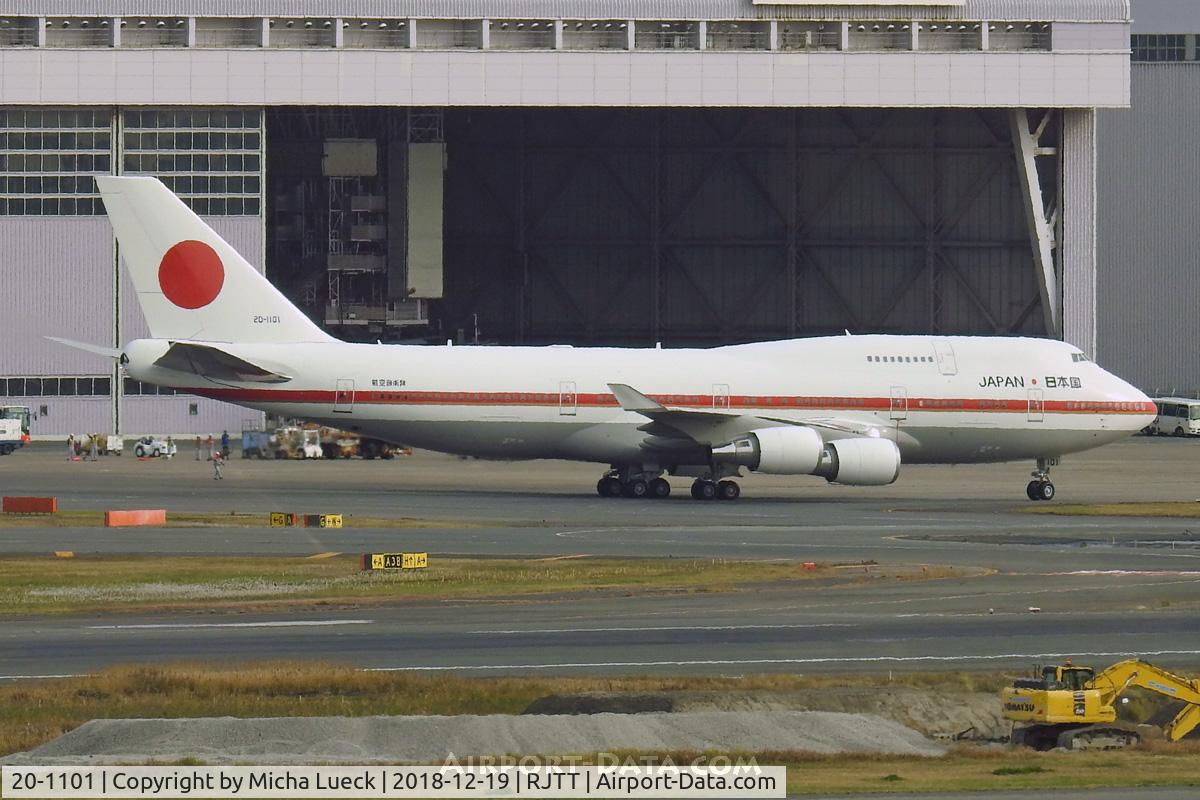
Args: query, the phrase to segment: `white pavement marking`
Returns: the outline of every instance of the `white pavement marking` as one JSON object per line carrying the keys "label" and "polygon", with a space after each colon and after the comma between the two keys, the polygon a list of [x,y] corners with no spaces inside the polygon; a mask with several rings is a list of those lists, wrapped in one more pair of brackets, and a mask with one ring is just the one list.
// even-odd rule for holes
{"label": "white pavement marking", "polygon": [[168,623],[85,626],[89,630],[156,630],[167,629],[254,628],[322,627],[373,624],[374,620],[354,619],[350,620],[311,620],[222,623]]}
{"label": "white pavement marking", "polygon": [[1133,570],[1111,569],[1109,570],[1078,570],[1067,572],[1046,573],[1047,576],[1143,576],[1160,577],[1164,576],[1171,577],[1200,576],[1200,571],[1174,570]]}
{"label": "white pavement marking", "polygon": [[56,679],[82,677],[82,674],[47,674],[43,675],[0,675],[0,681],[30,680],[41,679]]}
{"label": "white pavement marking", "polygon": [[810,624],[761,624],[739,625],[681,626],[651,626],[562,628],[528,629],[470,630],[467,634],[497,634],[568,633],[666,631],[700,631],[770,629],[846,628],[857,627],[857,624],[845,623],[814,623]]}
{"label": "white pavement marking", "polygon": [[681,666],[747,666],[780,664],[879,663],[983,661],[1026,659],[1048,659],[1084,657],[1133,657],[1179,655],[1200,656],[1200,650],[1161,650],[1130,652],[1074,652],[1027,654],[1011,654],[895,657],[887,656],[858,658],[847,657],[757,659],[734,659],[600,662],[576,662],[532,664],[416,666],[380,667],[363,668],[367,672],[448,671],[477,671],[584,668]]}

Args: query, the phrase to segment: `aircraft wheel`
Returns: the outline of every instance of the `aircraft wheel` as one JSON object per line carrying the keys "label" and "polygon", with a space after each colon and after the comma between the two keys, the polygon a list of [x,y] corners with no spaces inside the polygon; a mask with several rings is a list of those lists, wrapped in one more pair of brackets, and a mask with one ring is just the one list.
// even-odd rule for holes
{"label": "aircraft wheel", "polygon": [[671,486],[669,482],[663,478],[660,477],[653,480],[649,483],[649,496],[655,499],[660,499],[668,497],[671,491]]}
{"label": "aircraft wheel", "polygon": [[1044,481],[1039,483],[1037,491],[1038,491],[1038,499],[1048,501],[1053,499],[1055,495],[1055,487],[1050,481]]}
{"label": "aircraft wheel", "polygon": [[717,495],[720,500],[737,500],[740,496],[740,486],[735,482],[731,480],[722,480],[717,485]]}
{"label": "aircraft wheel", "polygon": [[1035,501],[1039,500],[1040,498],[1038,491],[1039,485],[1039,481],[1030,481],[1027,486],[1026,492],[1029,499]]}
{"label": "aircraft wheel", "polygon": [[717,495],[717,484],[711,480],[699,479],[692,484],[691,493],[693,498],[699,500],[709,500],[714,499]]}
{"label": "aircraft wheel", "polygon": [[640,479],[634,479],[622,485],[622,493],[625,497],[637,499],[646,497],[649,490],[647,482]]}

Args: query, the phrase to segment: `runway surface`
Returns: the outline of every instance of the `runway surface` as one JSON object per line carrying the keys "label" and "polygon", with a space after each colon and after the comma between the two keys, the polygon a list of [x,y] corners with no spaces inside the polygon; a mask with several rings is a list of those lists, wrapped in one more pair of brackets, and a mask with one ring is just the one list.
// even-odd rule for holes
{"label": "runway surface", "polygon": [[[422,453],[392,462],[232,462],[222,482],[212,482],[208,465],[185,458],[160,463],[111,458],[95,464],[68,463],[49,447],[0,460],[4,494],[57,494],[62,509],[165,507],[172,510],[333,512],[428,519],[444,527],[397,530],[241,529],[7,529],[0,531],[0,552],[294,554],[412,549],[483,556],[599,555],[901,563],[984,567],[992,573],[976,577],[920,581],[872,580],[841,587],[774,585],[727,593],[593,594],[500,601],[402,603],[261,614],[228,612],[135,614],[21,619],[0,616],[0,676],[75,674],[113,663],[187,659],[321,658],[378,669],[455,669],[473,674],[554,673],[570,674],[824,672],[959,668],[1024,669],[1036,661],[1074,655],[1101,664],[1135,653],[1165,665],[1200,666],[1200,520],[1048,517],[1022,513],[1028,465],[906,468],[898,484],[880,489],[830,487],[815,479],[746,478],[743,499],[733,503],[691,501],[681,480],[668,501],[603,500],[593,493],[598,467],[550,462],[514,465],[462,460]],[[1135,439],[1072,459],[1053,472],[1062,501],[1196,500],[1200,441]]]}

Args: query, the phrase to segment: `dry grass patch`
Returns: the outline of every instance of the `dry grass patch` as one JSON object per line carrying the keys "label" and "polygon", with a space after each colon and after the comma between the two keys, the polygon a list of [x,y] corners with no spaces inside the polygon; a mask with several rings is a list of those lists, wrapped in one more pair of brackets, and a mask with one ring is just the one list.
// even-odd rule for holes
{"label": "dry grass patch", "polygon": [[[388,518],[343,514],[344,527],[376,529],[407,529],[474,528],[486,525],[490,527],[539,527],[548,523],[540,521],[467,521],[448,519]],[[269,528],[269,512],[173,512],[168,510],[166,528]],[[104,511],[59,511],[55,514],[0,514],[0,528],[77,528],[104,527]],[[337,513],[335,509],[326,513]]]}
{"label": "dry grass patch", "polygon": [[[368,672],[342,665],[302,662],[269,662],[234,667],[194,664],[110,668],[91,676],[0,684],[0,754],[30,749],[95,718],[178,718],[208,716],[247,717],[421,714],[519,714],[535,700],[548,695],[591,692],[628,693],[687,691],[785,692],[839,686],[879,686],[879,676],[808,676],[777,674],[740,677],[516,677],[470,678],[447,674]],[[995,691],[1005,683],[1001,673],[897,673],[890,685],[947,690]]]}
{"label": "dry grass patch", "polygon": [[[160,608],[211,608],[226,605],[274,607],[297,604],[527,596],[536,594],[612,590],[635,592],[664,591],[732,591],[744,586],[822,578],[850,582],[866,576],[836,577],[832,567],[807,570],[797,563],[715,560],[590,558],[556,561],[493,559],[432,558],[428,569],[402,572],[361,572],[357,556],[344,555],[318,559],[300,557],[94,556],[65,559],[26,556],[0,557],[0,614],[55,613]],[[881,568],[872,575],[887,574]]]}
{"label": "dry grass patch", "polygon": [[1139,747],[1128,751],[1100,753],[1042,753],[1005,747],[960,746],[944,756],[903,756],[876,754],[823,754],[789,751],[748,753],[692,752],[644,753],[633,751],[577,756],[578,763],[618,764],[696,764],[728,769],[732,763],[787,766],[787,796],[852,794],[931,793],[981,791],[1045,791],[1112,787],[1200,785],[1200,747],[1184,744],[1155,749]]}
{"label": "dry grass patch", "polygon": [[1118,752],[1042,753],[1004,747],[961,747],[940,758],[884,756],[825,756],[806,754],[760,754],[760,763],[780,763],[788,765],[788,795],[852,793],[926,793],[958,791],[1035,791],[1112,787],[1200,785],[1200,759],[1196,759],[1196,748],[1178,744],[1172,749],[1160,751],[1141,748]]}
{"label": "dry grass patch", "polygon": [[1178,518],[1200,517],[1200,501],[1181,501],[1177,502],[1138,502],[1087,504],[1042,504],[1019,507],[1019,511],[1026,513],[1071,516],[1161,517]]}
{"label": "dry grass patch", "polygon": [[[0,754],[31,749],[94,718],[179,718],[203,716],[242,717],[423,714],[518,714],[537,698],[553,693],[691,691],[784,692],[836,687],[880,686],[880,676],[808,676],[775,674],[741,677],[520,677],[466,678],[448,674],[369,673],[341,665],[285,662],[252,664],[237,668],[196,664],[113,668],[89,677],[0,685]],[[788,795],[888,792],[925,792],[1011,789],[1021,791],[1124,786],[1200,785],[1200,743],[1169,744],[1158,742],[1115,753],[1045,753],[998,747],[962,746],[943,757],[890,756],[865,754],[827,755],[786,751],[753,753],[627,753],[582,755],[580,763],[612,763],[613,756],[625,761],[721,764],[753,758],[760,764],[788,766]],[[898,674],[891,684],[940,690],[992,691],[1006,680],[1001,673],[946,672]]]}

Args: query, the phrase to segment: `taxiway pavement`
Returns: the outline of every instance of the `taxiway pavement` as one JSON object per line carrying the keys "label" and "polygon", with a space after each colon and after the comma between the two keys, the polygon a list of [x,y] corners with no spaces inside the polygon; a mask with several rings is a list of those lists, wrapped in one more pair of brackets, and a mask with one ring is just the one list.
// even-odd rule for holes
{"label": "taxiway pavement", "polygon": [[[668,501],[601,500],[593,491],[597,468],[563,463],[499,464],[422,453],[392,462],[231,462],[224,481],[212,482],[208,465],[183,456],[170,462],[139,462],[127,457],[71,464],[44,446],[0,461],[4,494],[56,494],[63,509],[164,507],[178,511],[326,512],[436,520],[440,527],[391,530],[14,528],[0,530],[0,553],[188,553],[270,555],[413,550],[481,556],[609,555],[690,558],[776,558],[851,563],[870,561],[981,567],[992,572],[979,577],[913,581],[866,580],[846,587],[774,585],[736,592],[544,596],[501,601],[433,602],[310,609],[264,615],[219,611],[22,618],[0,616],[0,676],[74,674],[116,663],[187,659],[320,658],[380,669],[453,669],[477,674],[820,671],[965,668],[1023,668],[1036,661],[1070,655],[1102,663],[1135,653],[1165,665],[1200,665],[1200,520],[1040,516],[1023,513],[1027,465],[905,468],[899,484],[878,489],[827,486],[820,479],[748,477],[742,499],[733,503],[692,501],[682,480]],[[1054,471],[1061,501],[1197,500],[1200,442],[1134,439],[1071,459]]]}

